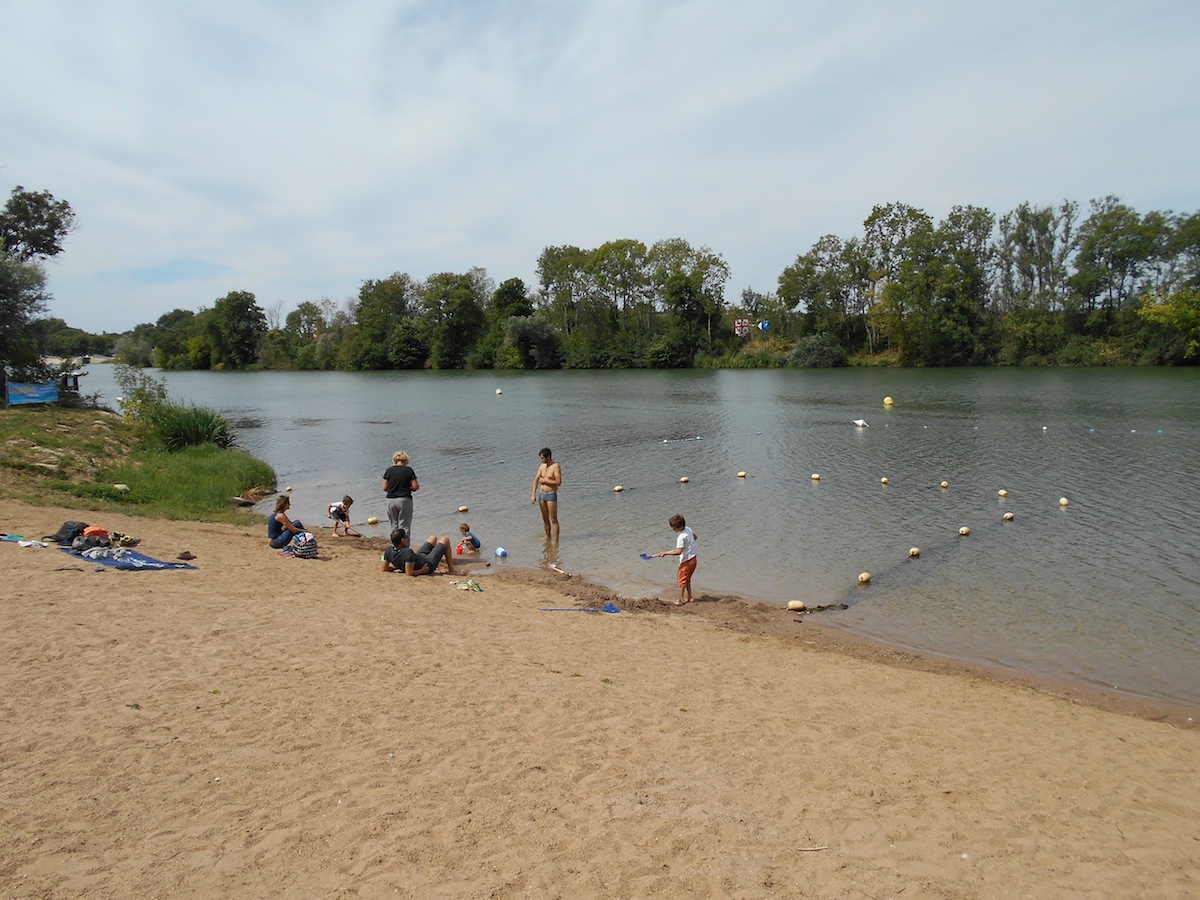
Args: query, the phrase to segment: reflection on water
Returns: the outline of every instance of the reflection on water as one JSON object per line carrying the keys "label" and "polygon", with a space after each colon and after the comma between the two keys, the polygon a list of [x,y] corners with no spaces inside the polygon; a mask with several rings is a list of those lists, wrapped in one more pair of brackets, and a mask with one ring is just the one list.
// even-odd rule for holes
{"label": "reflection on water", "polygon": [[[165,373],[173,399],[218,407],[237,425],[241,446],[273,464],[303,520],[324,521],[324,504],[350,492],[360,519],[377,514],[387,526],[379,480],[395,449],[408,451],[422,486],[415,499],[415,531],[454,535],[464,517],[489,550],[503,544],[510,556],[500,564],[558,566],[600,580],[626,595],[673,595],[673,566],[638,555],[674,546],[668,516],[681,512],[699,535],[698,591],[849,606],[837,620],[850,628],[907,646],[1159,696],[1199,702],[1200,497],[1200,391],[1196,371],[1133,370],[773,371],[752,372],[356,373]],[[546,545],[538,508],[527,501],[541,446],[551,446],[565,473],[560,498],[561,546]],[[104,366],[92,366],[87,389],[106,393]],[[861,570],[874,575],[869,588],[856,586]]]}

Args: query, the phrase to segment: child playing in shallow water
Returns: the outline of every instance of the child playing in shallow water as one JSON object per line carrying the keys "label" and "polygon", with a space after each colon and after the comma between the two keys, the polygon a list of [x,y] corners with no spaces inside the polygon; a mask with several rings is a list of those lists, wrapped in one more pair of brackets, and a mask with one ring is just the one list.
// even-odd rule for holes
{"label": "child playing in shallow water", "polygon": [[677,534],[675,550],[653,554],[657,559],[670,555],[679,555],[680,559],[677,574],[677,583],[681,594],[675,606],[693,602],[691,580],[697,564],[695,544],[697,538],[692,529],[686,526],[684,516],[676,514],[670,518],[669,524]]}
{"label": "child playing in shallow water", "polygon": [[479,539],[471,532],[468,523],[463,522],[459,529],[461,537],[457,547],[457,555],[474,554],[478,553],[481,543]]}
{"label": "child playing in shallow water", "polygon": [[334,521],[333,530],[333,535],[338,536],[339,524],[343,527],[345,536],[352,535],[362,537],[361,533],[357,532],[349,523],[349,509],[354,502],[352,497],[345,495],[341,500],[329,504],[327,508],[327,516]]}

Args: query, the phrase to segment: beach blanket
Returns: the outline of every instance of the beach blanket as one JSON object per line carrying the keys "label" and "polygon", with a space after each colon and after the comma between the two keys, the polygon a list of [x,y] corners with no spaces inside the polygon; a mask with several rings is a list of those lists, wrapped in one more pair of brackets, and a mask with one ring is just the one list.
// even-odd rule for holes
{"label": "beach blanket", "polygon": [[[191,569],[196,569],[196,566],[180,562],[165,562],[135,551],[124,548],[109,549],[107,556],[94,550],[81,554],[73,551],[69,548],[64,547],[59,549],[82,560],[115,569],[137,571],[149,571]],[[94,556],[89,556],[88,553],[98,553]]]}

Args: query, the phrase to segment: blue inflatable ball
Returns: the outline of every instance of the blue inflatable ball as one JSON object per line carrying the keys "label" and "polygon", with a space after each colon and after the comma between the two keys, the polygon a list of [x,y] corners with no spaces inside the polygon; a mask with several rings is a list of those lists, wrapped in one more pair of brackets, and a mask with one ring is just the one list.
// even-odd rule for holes
{"label": "blue inflatable ball", "polygon": [[496,548],[494,552],[496,557],[507,557],[507,550],[502,546]]}

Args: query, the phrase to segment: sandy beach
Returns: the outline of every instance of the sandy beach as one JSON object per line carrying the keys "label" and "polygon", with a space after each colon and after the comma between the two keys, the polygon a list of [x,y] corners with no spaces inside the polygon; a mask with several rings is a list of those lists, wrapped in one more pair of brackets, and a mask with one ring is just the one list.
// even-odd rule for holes
{"label": "sandy beach", "polygon": [[[459,590],[447,575],[413,579],[379,572],[378,548],[319,529],[320,559],[288,560],[266,547],[263,528],[159,521],[0,501],[1,531],[39,538],[75,518],[142,538],[138,549],[164,561],[193,552],[195,571],[104,571],[56,549],[3,544],[0,754],[0,883],[5,897],[870,897],[1179,897],[1200,895],[1200,732],[1187,711],[1157,711],[1003,679],[856,643],[818,620],[703,593],[689,608],[625,601],[564,575],[491,566],[477,576],[483,592]],[[618,614],[579,612],[612,600]]]}

